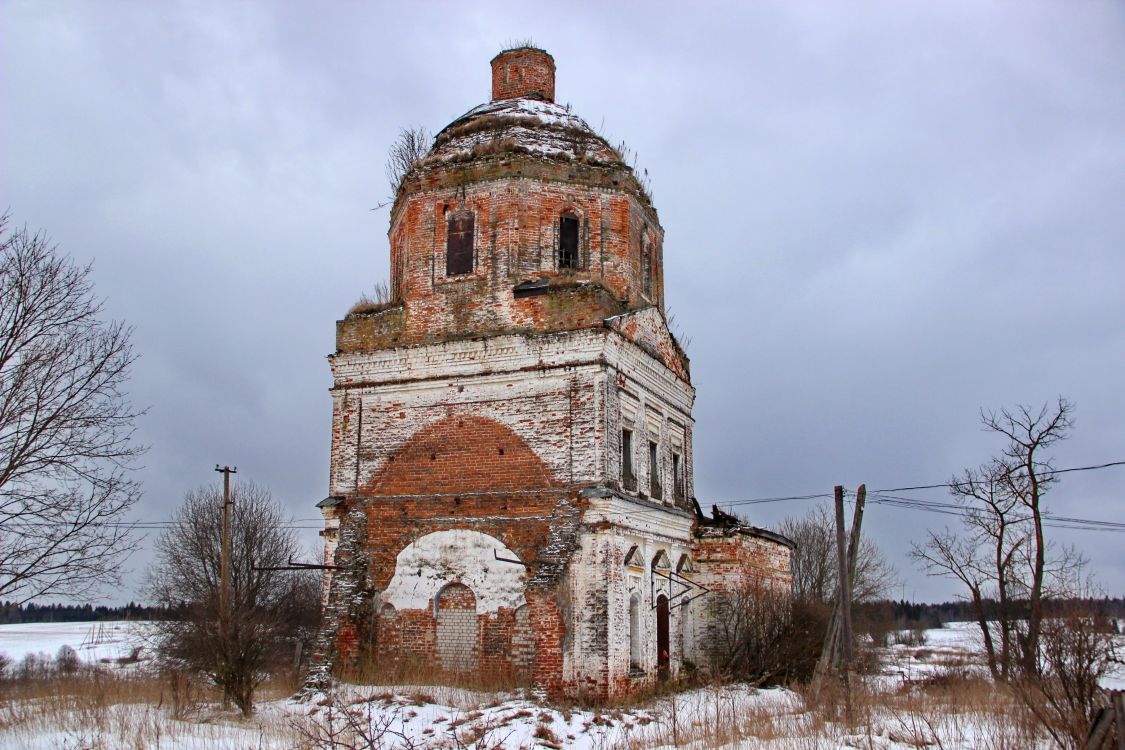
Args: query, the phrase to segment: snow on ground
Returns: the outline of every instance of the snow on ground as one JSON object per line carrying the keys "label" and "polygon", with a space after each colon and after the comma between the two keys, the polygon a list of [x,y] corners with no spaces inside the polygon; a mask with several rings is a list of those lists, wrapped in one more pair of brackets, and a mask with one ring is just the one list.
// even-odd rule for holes
{"label": "snow on ground", "polygon": [[[0,710],[0,747],[22,749],[159,747],[174,750],[317,747],[315,741],[353,721],[370,735],[383,735],[375,745],[386,750],[397,748],[532,748],[592,750],[634,750],[681,745],[706,750],[757,747],[779,750],[861,747],[883,750],[904,750],[939,741],[945,748],[973,748],[1007,737],[1008,746],[1034,746],[1003,713],[943,712],[929,705],[891,709],[889,703],[873,710],[862,727],[848,730],[805,708],[802,696],[785,689],[759,690],[740,685],[696,689],[627,707],[594,709],[547,705],[528,695],[476,692],[459,688],[340,685],[333,693],[261,702],[249,721],[214,706],[201,706],[184,719],[174,719],[161,687],[160,701],[125,703],[86,712],[80,705],[41,710],[32,701],[12,702]],[[0,650],[16,661],[29,652],[53,654],[64,644],[74,647],[87,663],[129,656],[145,631],[144,623],[113,622],[0,626]],[[875,689],[900,696],[899,688],[950,669],[982,670],[977,631],[972,623],[951,623],[945,628],[925,631],[925,643],[888,647],[888,664]]]}
{"label": "snow on ground", "polygon": [[922,631],[925,637],[923,642],[916,645],[894,644],[885,651],[886,661],[883,674],[890,676],[898,676],[905,682],[917,681],[951,669],[977,672],[986,668],[981,658],[981,633],[974,622],[950,622],[943,628]]}
{"label": "snow on ground", "polygon": [[75,649],[80,658],[87,663],[105,663],[129,657],[135,648],[140,648],[145,626],[143,622],[119,621],[99,622],[0,624],[0,654],[5,654],[16,664],[28,654],[46,654],[53,659],[61,646],[68,645]]}

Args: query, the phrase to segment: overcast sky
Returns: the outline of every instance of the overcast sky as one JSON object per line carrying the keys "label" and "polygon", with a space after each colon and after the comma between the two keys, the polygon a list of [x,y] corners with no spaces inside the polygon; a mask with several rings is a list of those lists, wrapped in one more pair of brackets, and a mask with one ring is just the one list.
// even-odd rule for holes
{"label": "overcast sky", "polygon": [[[169,518],[187,490],[218,479],[216,461],[269,486],[296,518],[317,518],[314,506],[327,493],[333,325],[363,291],[388,275],[388,257],[385,156],[400,126],[424,125],[434,132],[490,95],[490,60],[508,40],[531,38],[556,57],[558,98],[615,141],[625,140],[648,171],[664,230],[667,299],[690,343],[696,400],[696,488],[701,504],[825,492],[837,484],[883,488],[942,482],[1004,447],[979,427],[978,410],[1068,397],[1078,404],[1074,436],[1054,451],[1060,468],[1125,460],[1125,2],[639,3],[534,3],[0,2],[0,6],[0,200],[17,223],[43,229],[79,262],[95,261],[94,280],[110,314],[136,326],[132,397],[149,412],[141,421],[146,495],[135,516],[148,521]],[[911,541],[955,519],[871,504],[864,528],[897,566],[906,598],[941,599],[957,593],[953,585],[924,577],[906,556]],[[1057,514],[1125,522],[1125,468],[1067,474],[1047,500]],[[1054,537],[1084,549],[1108,594],[1125,595],[1125,534],[1071,531]],[[743,506],[761,526],[807,510],[812,500]],[[149,559],[147,542],[132,560],[134,586]],[[920,498],[947,500],[937,489]]]}

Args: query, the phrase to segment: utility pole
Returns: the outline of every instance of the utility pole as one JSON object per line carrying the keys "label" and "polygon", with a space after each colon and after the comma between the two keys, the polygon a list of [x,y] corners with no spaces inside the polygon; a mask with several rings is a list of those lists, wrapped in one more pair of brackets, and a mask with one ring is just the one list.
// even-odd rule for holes
{"label": "utility pole", "polygon": [[837,654],[838,659],[837,664],[844,691],[847,715],[850,721],[851,709],[850,682],[849,676],[850,662],[850,649],[847,614],[850,600],[850,587],[848,577],[847,549],[845,545],[844,488],[838,484],[834,489],[838,571],[837,602],[837,611],[840,616],[840,642]]}
{"label": "utility pole", "polygon": [[237,467],[223,466],[216,465],[215,471],[224,474],[222,518],[221,555],[220,568],[220,620],[225,623],[229,612],[230,600],[231,535],[231,515],[232,503],[230,491],[230,475],[237,472]]}
{"label": "utility pole", "polygon": [[852,661],[854,644],[852,622],[852,605],[853,601],[859,550],[861,539],[861,530],[866,494],[866,484],[861,484],[857,490],[848,550],[848,571],[847,584],[848,588],[843,618],[844,648],[844,659],[849,666]]}

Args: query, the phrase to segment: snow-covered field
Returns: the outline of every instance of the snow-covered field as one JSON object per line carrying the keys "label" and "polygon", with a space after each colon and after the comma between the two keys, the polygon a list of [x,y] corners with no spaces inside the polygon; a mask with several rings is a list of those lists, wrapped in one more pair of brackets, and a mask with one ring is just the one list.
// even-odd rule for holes
{"label": "snow-covered field", "polygon": [[111,621],[105,622],[47,623],[12,624],[0,625],[0,654],[5,654],[17,663],[29,654],[45,654],[53,658],[62,646],[67,645],[75,649],[81,659],[88,663],[105,663],[127,658],[132,655],[134,648],[143,648],[141,641],[145,624],[136,622]]}
{"label": "snow-covered field", "polygon": [[[153,678],[147,695],[108,702],[94,698],[50,702],[50,698],[0,700],[0,748],[20,749],[156,747],[177,750],[264,748],[502,748],[578,748],[582,750],[634,750],[682,745],[701,749],[757,747],[779,750],[860,747],[881,750],[905,750],[912,748],[1043,747],[1001,703],[985,682],[975,696],[932,696],[909,686],[952,670],[980,670],[975,627],[963,622],[927,632],[924,645],[889,647],[884,672],[857,690],[857,719],[849,729],[811,698],[783,689],[757,690],[743,686],[701,688],[627,707],[594,709],[546,705],[526,695],[475,692],[458,688],[342,685],[332,694],[261,701],[254,717],[246,721],[213,705],[200,705],[174,719],[170,689]],[[27,654],[55,654],[63,644],[73,647],[83,660],[121,672],[117,661],[142,646],[143,623],[81,623],[0,626],[0,650],[16,663]],[[329,744],[332,737],[352,737],[348,744]],[[359,727],[367,741],[348,729]]]}

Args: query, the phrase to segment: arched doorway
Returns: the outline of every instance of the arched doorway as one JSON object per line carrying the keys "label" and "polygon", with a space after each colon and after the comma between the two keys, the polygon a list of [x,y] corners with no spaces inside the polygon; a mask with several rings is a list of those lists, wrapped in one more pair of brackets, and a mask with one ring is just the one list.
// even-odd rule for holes
{"label": "arched doorway", "polygon": [[443,669],[452,672],[472,672],[477,668],[477,643],[479,631],[476,608],[476,597],[470,588],[457,582],[448,585],[441,590],[435,599],[436,619],[436,650]]}
{"label": "arched doorway", "polygon": [[668,599],[664,594],[660,594],[657,599],[656,611],[657,615],[657,647],[658,655],[657,662],[659,679],[664,680],[669,677],[670,653],[669,620],[669,604]]}

